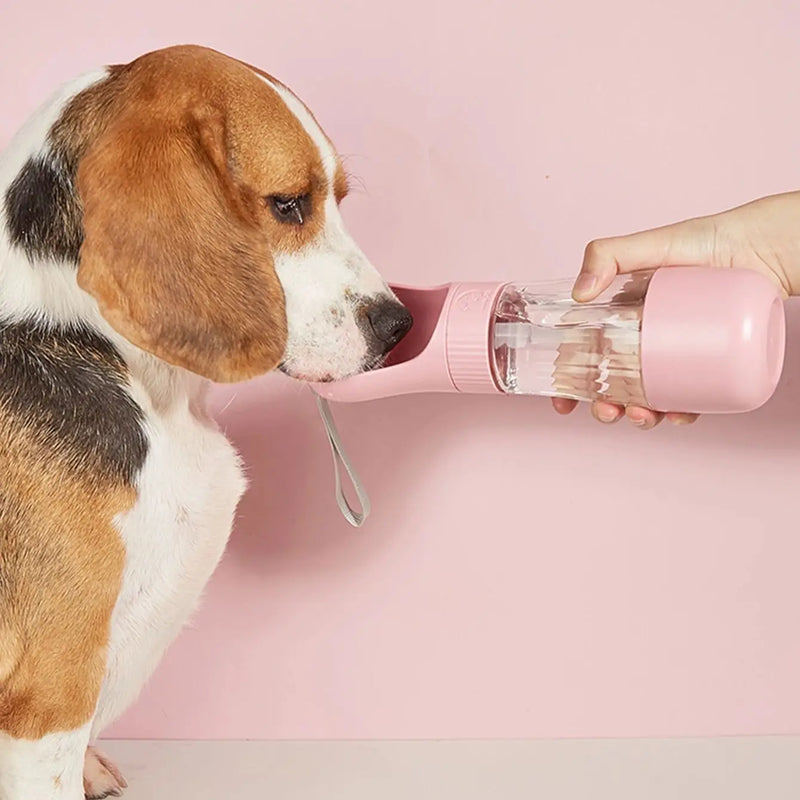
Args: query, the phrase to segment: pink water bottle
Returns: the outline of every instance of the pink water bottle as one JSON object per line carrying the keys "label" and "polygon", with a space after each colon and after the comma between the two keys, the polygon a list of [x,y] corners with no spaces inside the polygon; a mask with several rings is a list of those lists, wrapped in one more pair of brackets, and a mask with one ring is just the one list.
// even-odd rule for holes
{"label": "pink water bottle", "polygon": [[429,289],[393,287],[414,316],[414,328],[380,369],[334,383],[314,385],[315,392],[331,401],[358,401],[416,392],[445,392],[531,394],[644,406],[657,410],[700,413],[730,413],[754,410],[771,398],[782,372],[785,342],[784,306],[778,288],[766,278],[750,270],[671,267],[619,276],[595,301],[579,305],[571,297],[572,280],[526,284],[460,283]]}

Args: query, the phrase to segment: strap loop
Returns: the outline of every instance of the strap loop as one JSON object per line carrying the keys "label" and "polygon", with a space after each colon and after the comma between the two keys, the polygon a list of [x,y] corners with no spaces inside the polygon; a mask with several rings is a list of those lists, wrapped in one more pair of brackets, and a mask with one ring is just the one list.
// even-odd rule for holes
{"label": "strap loop", "polygon": [[[335,490],[337,503],[345,519],[354,527],[361,527],[369,516],[371,509],[369,498],[358,475],[352,465],[345,451],[331,411],[327,400],[315,394],[316,403],[326,431],[333,457],[335,481]],[[360,505],[360,511],[353,508],[344,493],[342,485],[342,467],[349,478]]]}

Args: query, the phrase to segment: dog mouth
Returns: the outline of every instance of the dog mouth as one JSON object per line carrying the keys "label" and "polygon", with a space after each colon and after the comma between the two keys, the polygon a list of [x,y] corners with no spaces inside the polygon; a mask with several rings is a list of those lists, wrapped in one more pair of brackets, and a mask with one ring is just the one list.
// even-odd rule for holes
{"label": "dog mouth", "polygon": [[368,356],[359,368],[344,375],[334,375],[328,372],[317,375],[312,375],[305,373],[292,370],[288,368],[285,362],[281,362],[277,368],[280,372],[295,380],[306,383],[316,383],[325,384],[332,383],[352,377],[366,372],[370,372],[379,369],[384,366],[387,356],[385,353],[380,355]]}

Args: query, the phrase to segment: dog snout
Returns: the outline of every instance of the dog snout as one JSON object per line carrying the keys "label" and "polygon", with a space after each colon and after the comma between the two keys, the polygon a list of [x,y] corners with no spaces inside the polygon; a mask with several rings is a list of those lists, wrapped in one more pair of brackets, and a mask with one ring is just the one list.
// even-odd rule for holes
{"label": "dog snout", "polygon": [[396,300],[386,299],[371,303],[366,312],[370,328],[385,354],[387,353],[399,343],[412,327],[413,319],[408,310]]}

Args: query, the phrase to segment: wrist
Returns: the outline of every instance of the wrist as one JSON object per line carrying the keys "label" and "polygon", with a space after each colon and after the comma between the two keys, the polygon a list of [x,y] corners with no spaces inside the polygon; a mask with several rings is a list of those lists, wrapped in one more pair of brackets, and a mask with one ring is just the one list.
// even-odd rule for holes
{"label": "wrist", "polygon": [[748,268],[762,273],[777,283],[786,296],[800,294],[800,192],[766,197],[716,215],[713,219],[716,227],[715,242],[715,260],[717,266]]}

